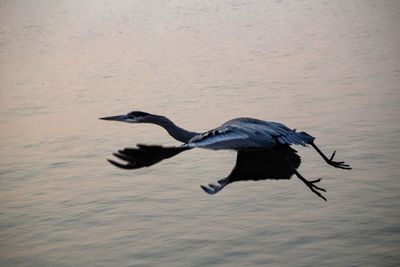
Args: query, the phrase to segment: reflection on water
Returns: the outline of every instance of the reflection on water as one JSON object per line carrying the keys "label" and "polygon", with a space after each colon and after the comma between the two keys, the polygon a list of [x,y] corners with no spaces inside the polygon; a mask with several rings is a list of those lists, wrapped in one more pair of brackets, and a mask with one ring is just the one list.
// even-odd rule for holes
{"label": "reflection on water", "polygon": [[[176,1],[63,1],[9,1],[0,3],[0,136],[2,160],[0,167],[0,263],[4,266],[160,266],[167,264],[177,266],[277,266],[309,266],[317,263],[329,266],[394,266],[399,260],[399,194],[398,171],[400,95],[398,90],[400,71],[399,5],[397,1],[368,2],[364,1],[328,2],[256,1]],[[112,151],[128,144],[145,143],[176,144],[159,126],[104,123],[96,118],[129,110],[141,110],[168,116],[181,126],[198,132],[212,128],[233,117],[246,116],[281,122],[314,135],[323,151],[337,150],[338,157],[351,163],[355,170],[347,172],[324,166],[317,154],[310,149],[298,148],[303,160],[300,170],[310,178],[322,177],[328,202],[324,203],[307,192],[299,180],[236,183],[213,197],[204,194],[198,185],[211,180],[223,178],[234,163],[236,154],[229,152],[190,151],[147,169],[127,172],[116,169],[105,161]]]}

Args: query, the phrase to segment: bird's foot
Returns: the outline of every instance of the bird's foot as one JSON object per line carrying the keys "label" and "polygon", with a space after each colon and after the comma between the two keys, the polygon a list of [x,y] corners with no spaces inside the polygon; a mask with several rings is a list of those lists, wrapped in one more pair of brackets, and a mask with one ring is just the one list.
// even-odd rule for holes
{"label": "bird's foot", "polygon": [[327,163],[332,166],[336,168],[347,169],[345,170],[350,170],[353,169],[349,166],[351,165],[345,164],[345,162],[344,161],[336,162],[338,161],[333,161],[333,159],[336,153],[336,151],[334,151],[331,156],[330,159],[327,160]]}
{"label": "bird's foot", "polygon": [[326,190],[325,189],[320,187],[316,185],[315,184],[321,181],[321,178],[318,179],[309,181],[307,180],[303,180],[303,181],[310,189],[313,192],[318,196],[326,201],[328,200],[318,191],[320,191],[326,192]]}

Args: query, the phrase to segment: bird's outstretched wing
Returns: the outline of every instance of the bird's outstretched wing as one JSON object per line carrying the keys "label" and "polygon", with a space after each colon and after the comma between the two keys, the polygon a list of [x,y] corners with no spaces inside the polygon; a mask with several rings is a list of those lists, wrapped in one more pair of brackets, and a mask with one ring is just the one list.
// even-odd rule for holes
{"label": "bird's outstretched wing", "polygon": [[189,147],[200,147],[212,149],[233,149],[238,150],[250,148],[270,148],[279,145],[300,145],[305,146],[313,141],[315,138],[304,132],[298,132],[289,128],[281,123],[264,121],[248,118],[239,118],[227,122],[217,128],[195,136],[186,144]]}
{"label": "bird's outstretched wing", "polygon": [[174,156],[186,150],[191,149],[186,147],[166,147],[155,145],[148,145],[138,144],[136,148],[127,148],[120,150],[116,153],[113,153],[113,155],[121,160],[126,162],[125,164],[119,163],[113,160],[108,159],[109,162],[115,166],[125,169],[136,169],[144,167],[148,167],[157,163],[163,160]]}

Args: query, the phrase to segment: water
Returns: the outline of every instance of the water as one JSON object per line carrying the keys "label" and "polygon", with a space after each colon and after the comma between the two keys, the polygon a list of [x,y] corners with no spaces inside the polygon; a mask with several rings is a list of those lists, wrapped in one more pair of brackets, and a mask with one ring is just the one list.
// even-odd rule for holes
{"label": "water", "polygon": [[[369,266],[396,266],[400,261],[400,194],[398,154],[400,150],[400,37],[398,30],[400,19],[399,1],[179,1],[78,1],[1,1],[0,6],[0,149],[2,156],[0,169],[0,266]],[[331,168],[311,149],[299,148],[303,161],[299,171],[310,179],[322,177],[321,185],[328,190],[326,203],[314,195],[296,178],[286,181],[248,182],[232,184],[215,196],[206,196],[199,186],[226,176],[234,164],[235,153],[193,150],[149,168],[132,171],[118,170],[104,160],[115,150],[138,143],[178,144],[158,126],[99,121],[98,117],[125,113],[131,110],[140,110],[168,116],[181,126],[196,131],[208,130],[234,117],[247,116],[283,122],[290,127],[304,130],[317,137],[317,142],[327,154],[336,149],[338,159],[345,160],[354,167],[352,172]]]}

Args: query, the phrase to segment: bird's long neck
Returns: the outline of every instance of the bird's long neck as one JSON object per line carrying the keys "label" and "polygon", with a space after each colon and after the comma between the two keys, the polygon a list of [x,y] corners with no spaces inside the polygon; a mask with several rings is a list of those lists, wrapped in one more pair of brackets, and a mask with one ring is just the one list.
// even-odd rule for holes
{"label": "bird's long neck", "polygon": [[157,119],[151,122],[164,128],[172,137],[181,142],[186,143],[193,137],[199,133],[193,132],[191,132],[179,127],[176,125],[169,119],[163,116],[157,116]]}

